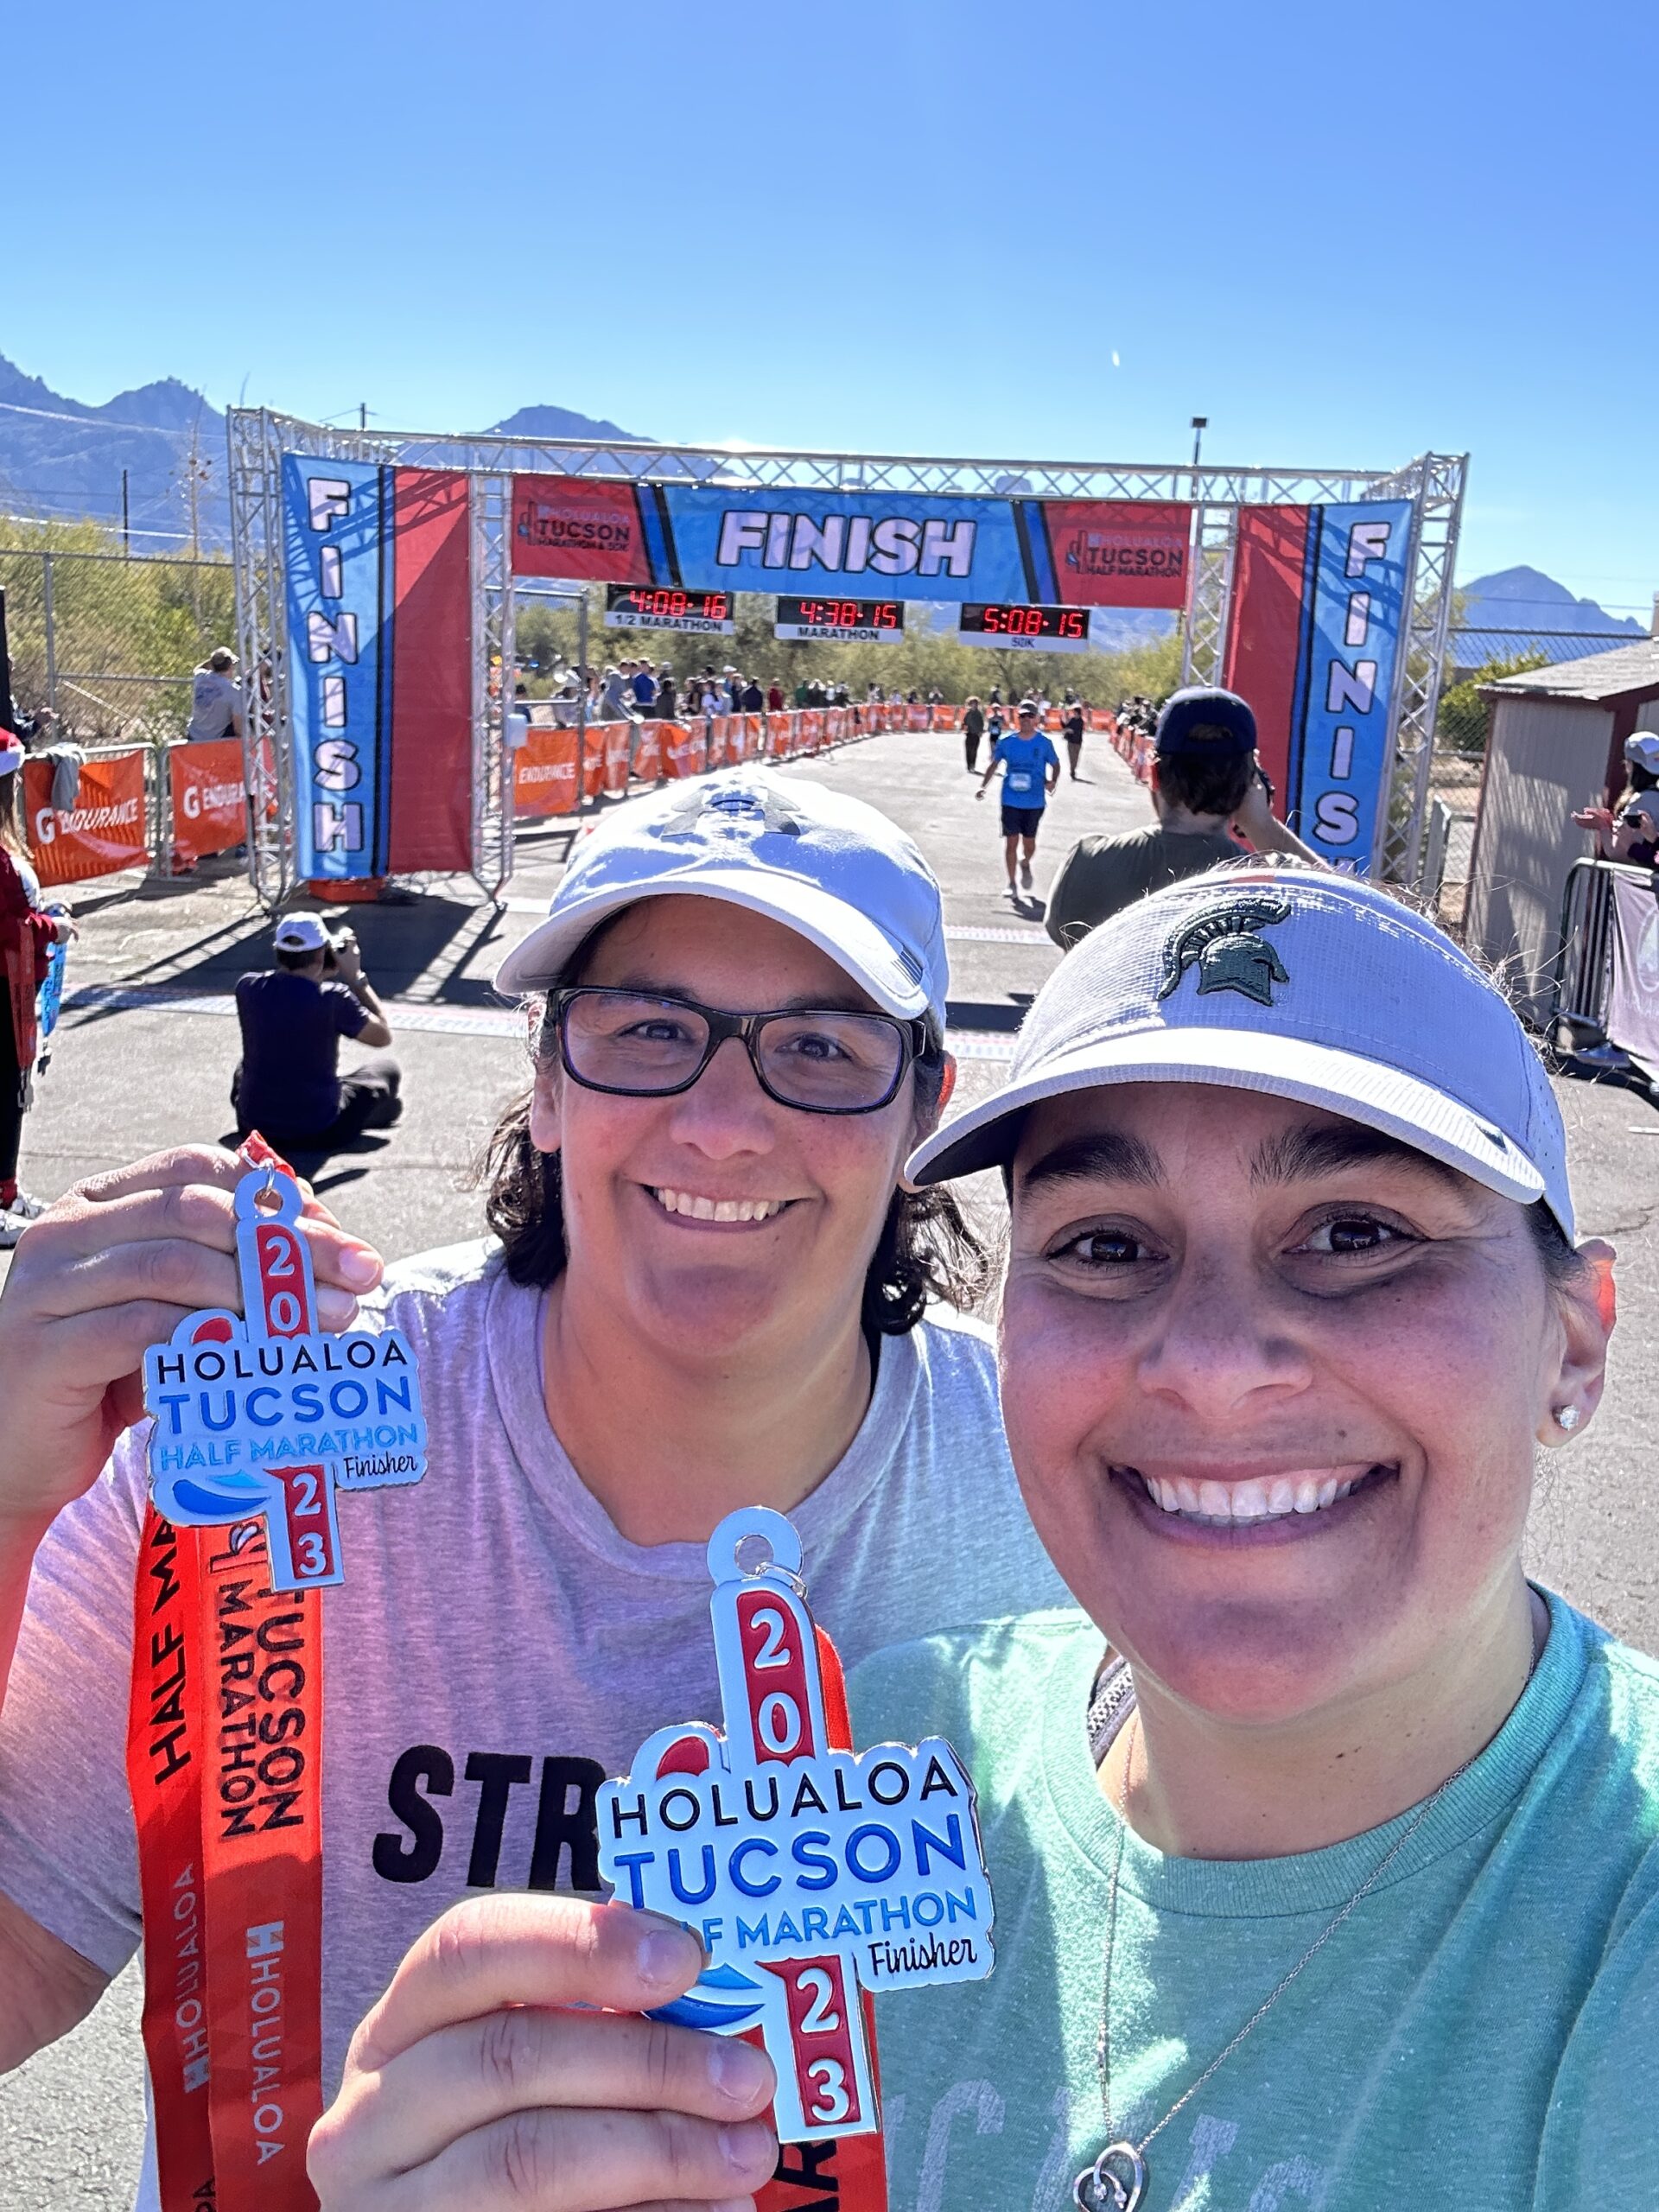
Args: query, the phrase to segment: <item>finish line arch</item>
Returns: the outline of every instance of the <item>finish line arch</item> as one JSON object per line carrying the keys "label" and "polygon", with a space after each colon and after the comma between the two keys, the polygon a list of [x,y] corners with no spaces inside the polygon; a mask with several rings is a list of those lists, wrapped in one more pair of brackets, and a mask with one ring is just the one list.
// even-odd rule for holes
{"label": "finish line arch", "polygon": [[985,604],[1173,607],[1183,620],[1183,681],[1232,683],[1256,705],[1265,758],[1303,835],[1335,861],[1411,886],[1419,872],[1467,457],[1427,453],[1394,470],[1235,467],[918,457],[340,429],[241,408],[227,417],[238,627],[248,689],[248,783],[257,828],[249,861],[257,894],[272,907],[306,877],[350,882],[386,873],[469,873],[493,896],[512,872],[512,783],[501,709],[512,666],[518,579],[789,594],[821,589],[957,607],[964,629]]}

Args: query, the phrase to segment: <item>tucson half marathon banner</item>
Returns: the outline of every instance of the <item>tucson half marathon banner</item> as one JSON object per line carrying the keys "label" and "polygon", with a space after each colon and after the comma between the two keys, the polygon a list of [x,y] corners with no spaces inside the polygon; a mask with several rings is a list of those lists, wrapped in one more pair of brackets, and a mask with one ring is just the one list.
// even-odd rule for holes
{"label": "tucson half marathon banner", "polygon": [[385,467],[289,454],[283,456],[285,559],[297,873],[302,878],[352,880],[402,870],[461,870],[471,866],[471,593],[467,478],[465,472]]}
{"label": "tucson half marathon banner", "polygon": [[1338,505],[1241,507],[1234,587],[1223,682],[1250,702],[1257,718],[1262,761],[1278,789],[1284,819],[1326,860],[1363,873],[1376,855],[1389,763],[1392,706],[1403,614],[1411,506],[1404,501]]}
{"label": "tucson half marathon banner", "polygon": [[791,593],[825,576],[871,581],[885,596],[908,600],[1179,608],[1186,604],[1191,508],[1185,505],[819,491],[788,486],[763,489],[607,482],[546,474],[513,479],[512,548],[515,575],[707,589]]}

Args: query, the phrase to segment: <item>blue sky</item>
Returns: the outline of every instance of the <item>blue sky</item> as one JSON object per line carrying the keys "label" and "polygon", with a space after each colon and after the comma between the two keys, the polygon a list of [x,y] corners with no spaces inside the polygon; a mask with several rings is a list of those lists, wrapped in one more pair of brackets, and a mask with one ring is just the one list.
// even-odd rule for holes
{"label": "blue sky", "polygon": [[11,13],[5,38],[10,207],[0,281],[0,350],[59,390],[93,402],[162,375],[319,417],[366,402],[385,423],[461,429],[548,401],[666,437],[1020,457],[1169,460],[1190,452],[1189,416],[1207,413],[1206,459],[1298,464],[1390,465],[1430,446],[1473,454],[1463,575],[1529,561],[1607,606],[1646,613],[1659,581],[1659,10],[1651,0],[1161,0],[1127,8],[1112,0],[864,0],[499,5],[340,0],[327,8],[72,3]]}

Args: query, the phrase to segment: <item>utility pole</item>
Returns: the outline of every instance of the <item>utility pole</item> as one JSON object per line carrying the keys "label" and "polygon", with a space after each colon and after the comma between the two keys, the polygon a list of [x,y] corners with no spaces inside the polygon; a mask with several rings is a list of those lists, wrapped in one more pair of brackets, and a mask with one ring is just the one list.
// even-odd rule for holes
{"label": "utility pole", "polygon": [[365,402],[359,402],[359,431],[365,431],[368,410]]}
{"label": "utility pole", "polygon": [[124,466],[121,474],[122,530],[124,557],[130,560],[129,493],[129,469]]}
{"label": "utility pole", "polygon": [[1191,426],[1194,432],[1192,465],[1195,473],[1198,467],[1200,461],[1201,443],[1203,432],[1208,426],[1208,417],[1195,416],[1191,420]]}

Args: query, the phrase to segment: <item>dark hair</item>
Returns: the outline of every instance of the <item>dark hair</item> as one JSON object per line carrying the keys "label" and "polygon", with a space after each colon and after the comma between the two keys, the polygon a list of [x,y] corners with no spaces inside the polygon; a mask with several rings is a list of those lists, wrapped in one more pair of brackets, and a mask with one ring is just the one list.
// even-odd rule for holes
{"label": "dark hair", "polygon": [[23,831],[21,798],[22,766],[0,778],[0,844],[19,857],[26,857],[26,842]]}
{"label": "dark hair", "polygon": [[1586,1263],[1545,1201],[1540,1198],[1525,1208],[1528,1226],[1546,1277],[1551,1287],[1558,1288],[1577,1278]]}
{"label": "dark hair", "polygon": [[[861,1323],[868,1335],[906,1334],[922,1319],[927,1302],[937,1298],[966,1311],[977,1302],[989,1281],[990,1258],[949,1186],[938,1185],[916,1192],[899,1188],[893,1194],[868,1268],[861,1298]],[[532,1092],[526,1091],[508,1103],[488,1141],[480,1172],[487,1224],[503,1245],[507,1274],[515,1283],[544,1288],[562,1273],[569,1257],[563,1218],[562,1161],[558,1154],[544,1154],[533,1143],[530,1126]],[[913,1065],[914,1103],[920,1113],[932,1112],[942,1092],[945,1063],[944,1047],[930,1025],[927,1042]],[[579,980],[591,950],[608,925],[602,925],[581,946],[561,980]],[[537,1033],[537,1057],[557,1051],[543,1019]]]}
{"label": "dark hair", "polygon": [[1189,737],[1213,736],[1225,743],[1219,758],[1192,757],[1185,753],[1156,756],[1158,789],[1166,802],[1195,814],[1231,817],[1243,802],[1255,769],[1250,755],[1234,749],[1230,733],[1200,726],[1187,733]]}
{"label": "dark hair", "polygon": [[278,946],[275,950],[275,958],[278,967],[289,971],[296,971],[307,968],[326,948],[319,947],[309,950],[303,950]]}

